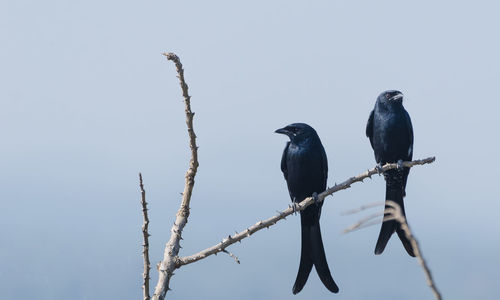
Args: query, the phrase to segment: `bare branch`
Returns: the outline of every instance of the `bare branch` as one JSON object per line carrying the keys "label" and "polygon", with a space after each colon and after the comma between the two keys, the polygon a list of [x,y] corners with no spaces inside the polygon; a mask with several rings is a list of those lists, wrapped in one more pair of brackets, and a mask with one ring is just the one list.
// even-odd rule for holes
{"label": "bare branch", "polygon": [[401,208],[396,202],[392,201],[388,201],[385,203],[393,209],[390,213],[386,208],[386,211],[393,215],[396,220],[401,224],[401,228],[405,233],[406,237],[410,240],[413,250],[417,258],[419,263],[423,269],[426,277],[427,284],[431,289],[436,299],[437,300],[441,300],[442,297],[436,286],[436,285],[432,277],[430,269],[429,269],[425,260],[423,257],[421,250],[416,239],[412,233],[407,223],[406,219],[402,213]]}
{"label": "bare branch", "polygon": [[[190,256],[182,257],[177,260],[176,268],[195,262],[222,251],[229,246],[246,238],[258,231],[264,228],[267,228],[297,211],[303,210],[314,202],[313,197],[308,197],[301,202],[295,204],[295,209],[290,207],[280,212],[276,215],[263,221],[260,221],[244,230],[227,238],[215,245]],[[362,181],[378,173],[377,167],[375,167],[357,176],[352,177],[341,183],[337,184],[318,195],[318,200],[323,201],[328,196],[341,190],[349,188],[353,183]],[[403,166],[411,168],[416,165],[422,165],[434,162],[436,157],[430,157],[425,159],[412,161],[413,162],[403,162]],[[388,163],[382,167],[382,171],[398,168],[397,163]]]}
{"label": "bare branch", "polygon": [[173,53],[162,54],[175,63],[176,68],[181,87],[185,105],[186,122],[189,138],[189,144],[191,151],[191,157],[188,169],[185,178],[185,186],[181,204],[176,216],[175,222],[171,229],[171,236],[165,247],[164,257],[160,264],[158,269],[159,273],[159,279],[154,292],[153,300],[164,299],[166,294],[169,289],[169,282],[175,268],[180,247],[180,241],[183,229],[187,223],[189,215],[189,206],[198,166],[198,160],[196,140],[196,136],[193,129],[193,118],[194,114],[191,110],[190,101],[190,97],[188,93],[188,87],[184,78],[184,72],[179,57]]}
{"label": "bare branch", "polygon": [[378,212],[373,214],[372,214],[362,219],[356,223],[347,228],[343,230],[343,233],[347,233],[367,227],[380,223],[380,221],[376,220],[377,221],[373,221],[374,219],[384,215],[384,212]]}
{"label": "bare branch", "polygon": [[[407,223],[406,219],[402,213],[401,208],[396,202],[387,200],[385,205],[389,206],[382,212],[370,215],[360,220],[360,221],[344,230],[344,234],[352,231],[370,226],[376,224],[380,224],[380,221],[373,221],[373,219],[381,215],[385,215],[382,221],[383,222],[391,220],[397,220],[401,225],[406,237],[409,239],[416,257],[417,257],[419,263],[423,269],[426,277],[427,284],[431,289],[436,299],[437,300],[441,300],[442,298],[434,282],[429,269],[424,258],[423,258],[421,250],[416,239],[413,235]],[[369,208],[381,205],[385,203],[372,203],[351,211],[354,212],[359,212]]]}
{"label": "bare branch", "polygon": [[141,201],[143,216],[143,223],[142,227],[143,239],[143,256],[144,260],[143,283],[143,300],[150,300],[149,288],[150,274],[149,245],[149,236],[148,230],[149,222],[147,205],[146,198],[146,194],[144,188],[142,175],[143,174],[139,173],[139,177],[141,194]]}
{"label": "bare branch", "polygon": [[[374,213],[360,220],[342,231],[344,234],[348,233],[381,223],[379,220],[373,220],[377,218],[377,217],[384,216],[382,222],[393,220],[396,218],[389,213],[394,210],[391,208],[387,208],[385,211],[381,212]],[[348,215],[357,213],[371,208],[385,205],[385,202],[374,202],[363,205],[358,208],[354,209],[341,213],[341,215]]]}
{"label": "bare branch", "polygon": [[372,202],[374,203],[370,203],[363,205],[356,209],[354,209],[341,213],[341,215],[349,215],[357,213],[367,209],[384,205],[384,202]]}
{"label": "bare branch", "polygon": [[230,252],[226,250],[223,250],[221,251],[227,254],[234,259],[236,263],[240,264],[240,262],[237,256]]}

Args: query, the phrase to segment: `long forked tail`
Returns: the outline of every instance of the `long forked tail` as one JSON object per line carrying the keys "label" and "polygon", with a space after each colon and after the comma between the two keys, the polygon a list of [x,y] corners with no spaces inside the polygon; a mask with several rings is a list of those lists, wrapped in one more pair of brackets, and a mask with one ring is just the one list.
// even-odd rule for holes
{"label": "long forked tail", "polygon": [[299,293],[302,289],[307,281],[308,277],[313,265],[314,265],[320,279],[327,289],[334,293],[338,293],[339,289],[332,277],[328,266],[324,250],[319,223],[319,221],[312,225],[307,224],[302,224],[302,229],[301,256],[299,268],[296,280],[292,290],[294,295],[295,294]]}
{"label": "long forked tail", "polygon": [[[395,231],[398,235],[405,249],[410,256],[415,257],[415,255],[411,243],[406,236],[399,223],[395,220],[391,220],[383,222],[379,235],[375,249],[375,254],[377,255],[381,254],[384,250],[390,238]],[[402,188],[398,188],[390,187],[389,184],[386,184],[386,200],[391,200],[397,203],[401,208],[403,216],[405,216],[405,211],[404,207],[403,196],[404,192]],[[387,204],[384,208],[388,208]]]}

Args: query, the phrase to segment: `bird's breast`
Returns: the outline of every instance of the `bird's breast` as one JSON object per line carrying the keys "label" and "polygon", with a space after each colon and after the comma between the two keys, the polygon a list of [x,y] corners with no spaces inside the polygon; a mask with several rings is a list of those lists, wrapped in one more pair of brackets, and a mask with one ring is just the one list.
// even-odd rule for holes
{"label": "bird's breast", "polygon": [[325,172],[325,167],[320,152],[305,148],[294,147],[290,147],[287,156],[287,172],[288,170],[287,182],[290,194],[298,200],[301,200],[312,195],[314,192],[321,193],[325,188],[326,183]]}
{"label": "bird's breast", "polygon": [[393,162],[402,159],[404,160],[408,155],[409,150],[412,145],[410,139],[409,134],[410,130],[404,115],[392,112],[387,112],[381,113],[375,115],[373,126],[373,145],[375,153],[378,158],[377,161],[388,162]]}

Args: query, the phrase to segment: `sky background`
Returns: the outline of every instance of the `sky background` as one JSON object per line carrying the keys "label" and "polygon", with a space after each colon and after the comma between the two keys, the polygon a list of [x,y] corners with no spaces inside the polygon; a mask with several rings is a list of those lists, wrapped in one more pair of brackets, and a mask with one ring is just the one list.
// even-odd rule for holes
{"label": "sky background", "polygon": [[[305,122],[315,127],[330,159],[329,186],[376,165],[365,131],[366,121],[380,91],[397,88],[405,94],[404,105],[411,116],[415,135],[414,159],[437,156],[434,164],[412,168],[408,182],[406,202],[407,216],[444,299],[499,299],[500,231],[498,188],[498,86],[500,77],[498,1],[64,1],[1,0],[0,5],[0,237],[0,299],[140,299],[142,294],[141,216],[138,171],[143,173],[150,210],[150,253],[153,266],[160,260],[179,204],[189,157],[183,102],[174,66],[160,54],[170,50],[181,56],[192,99],[200,163],[180,255],[190,255],[287,207],[290,201],[279,165],[286,137],[272,133],[276,129],[293,122]],[[409,257],[395,235],[381,257],[373,255],[379,225],[343,236],[342,230],[370,212],[345,217],[340,212],[384,199],[384,178],[377,177],[335,194],[324,203],[321,225],[327,258],[333,275],[341,290],[337,296],[326,291],[313,270],[303,291],[295,297],[290,293],[299,264],[300,241],[299,216],[290,218],[229,248],[241,261],[240,266],[226,255],[214,256],[176,271],[169,296],[175,299],[393,299],[434,299],[416,260]],[[156,285],[157,273],[153,270],[151,286]]]}

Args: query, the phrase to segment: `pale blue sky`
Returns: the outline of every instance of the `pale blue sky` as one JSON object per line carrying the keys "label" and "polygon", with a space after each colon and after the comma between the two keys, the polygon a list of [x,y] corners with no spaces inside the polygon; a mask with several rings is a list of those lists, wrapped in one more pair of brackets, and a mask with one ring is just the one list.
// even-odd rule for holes
{"label": "pale blue sky", "polygon": [[[500,77],[499,4],[494,1],[290,1],[45,1],[1,0],[0,5],[0,119],[0,243],[0,299],[140,299],[142,271],[139,192],[137,172],[143,172],[150,207],[152,264],[160,260],[180,199],[188,157],[182,100],[173,64],[159,54],[170,50],[182,57],[191,94],[199,147],[200,166],[192,201],[192,214],[185,231],[181,255],[188,255],[212,245],[224,237],[288,206],[289,200],[279,163],[286,139],[272,131],[291,122],[306,122],[317,129],[329,157],[331,185],[375,165],[369,142],[364,133],[366,121],[379,92],[389,89],[403,90],[415,133],[414,158],[437,156],[435,164],[413,168],[408,183],[406,203],[408,218],[445,299],[500,299],[498,280],[500,223],[498,193],[498,85]],[[339,233],[363,215],[344,217],[340,212],[384,198],[384,182],[380,176],[326,200],[321,223],[327,258],[341,293],[332,296],[323,286],[314,272],[301,294],[292,297],[291,290],[299,263],[300,240],[299,217],[294,217],[229,249],[241,259],[241,266],[223,254],[180,269],[172,279],[172,299],[271,299],[433,299],[417,261],[408,256],[395,236],[382,256],[372,255],[379,229],[378,225],[346,236]],[[153,287],[158,275],[153,272]]]}

